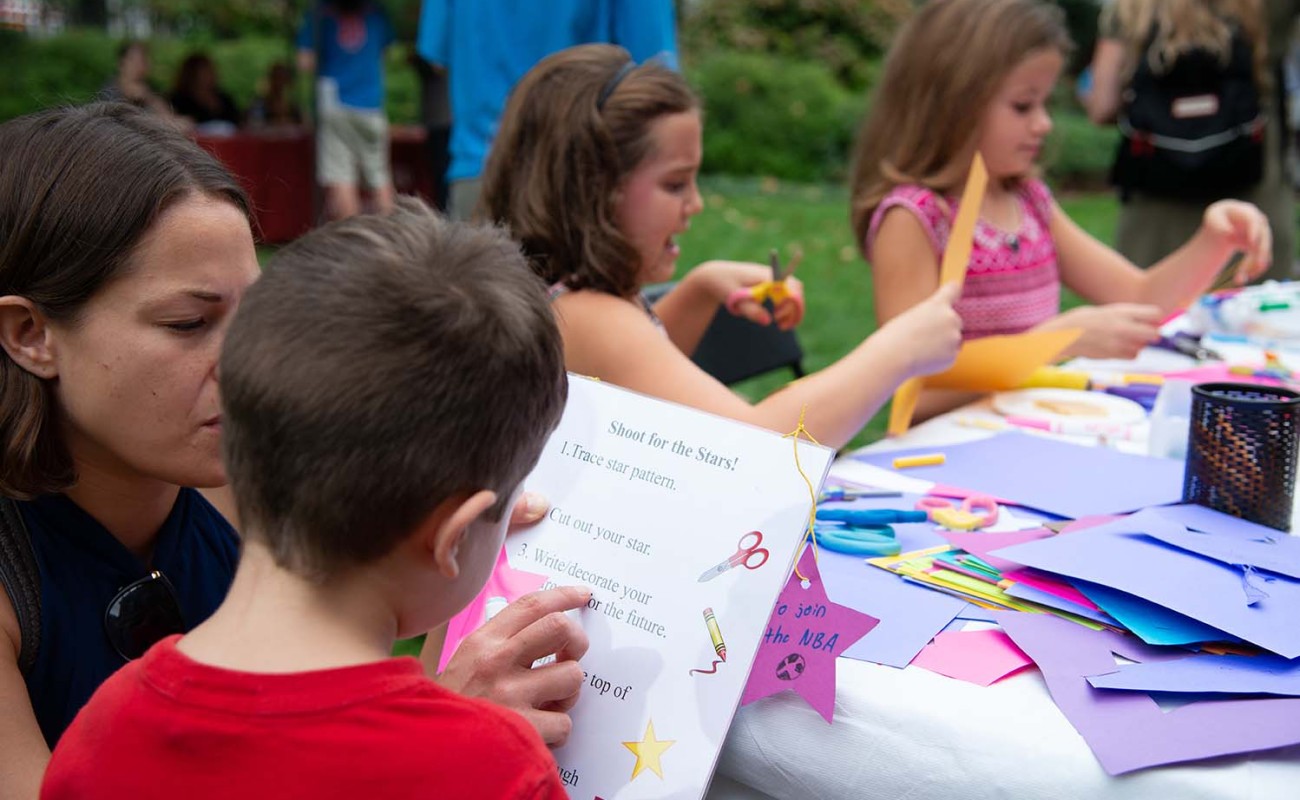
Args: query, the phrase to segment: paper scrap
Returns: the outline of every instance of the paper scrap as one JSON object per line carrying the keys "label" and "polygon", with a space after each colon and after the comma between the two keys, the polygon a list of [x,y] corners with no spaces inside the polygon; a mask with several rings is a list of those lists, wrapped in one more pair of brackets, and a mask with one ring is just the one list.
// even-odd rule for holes
{"label": "paper scrap", "polygon": [[[974,230],[988,181],[988,174],[982,156],[976,151],[972,162],[940,265],[940,285],[964,281],[973,245]],[[921,389],[921,379],[911,378],[904,382],[894,394],[887,429],[888,435],[895,436],[905,433],[910,426]]]}
{"label": "paper scrap", "polygon": [[1229,700],[1191,703],[1167,712],[1144,694],[1093,689],[1084,676],[1115,670],[1114,651],[1143,662],[1162,657],[1157,649],[1137,647],[1131,638],[1109,631],[1092,631],[1048,615],[1000,614],[1000,624],[1015,643],[1038,665],[1054,701],[1088,744],[1105,770],[1113,776],[1148,767],[1273,748],[1300,743],[1300,698]]}
{"label": "paper scrap", "polygon": [[1156,692],[1251,694],[1267,694],[1287,696],[1300,696],[1300,662],[1270,655],[1247,656],[1239,655],[1195,655],[1180,659],[1157,663],[1142,663],[1120,666],[1115,671],[1088,677],[1088,682],[1096,688]]}
{"label": "paper scrap", "polygon": [[[1180,527],[1151,510],[1144,511],[1086,531],[1022,544],[996,551],[995,555],[1054,573],[1095,583],[1131,594],[1289,658],[1300,657],[1300,627],[1294,623],[1300,617],[1300,581],[1279,576],[1264,578],[1269,596],[1249,605],[1243,589],[1243,569],[1182,551],[1148,535],[1148,531]],[[1105,610],[1121,618],[1102,601],[1092,597]]]}
{"label": "paper scrap", "polygon": [[988,392],[1006,391],[1019,387],[1038,369],[1056,360],[1060,353],[1076,341],[1082,332],[1079,328],[982,337],[964,342],[954,363],[946,371],[923,379],[925,388]]}
{"label": "paper scrap", "polygon": [[922,648],[958,614],[968,605],[965,601],[905,581],[897,575],[869,565],[860,557],[831,552],[821,549],[819,566],[829,597],[834,601],[880,619],[879,625],[843,653],[845,657],[902,668],[908,665]]}
{"label": "paper scrap", "polygon": [[1033,664],[1032,662],[1000,629],[941,633],[917,655],[911,664],[943,675],[983,686],[987,686]]}
{"label": "paper scrap", "polygon": [[[1181,461],[1123,453],[1109,448],[1078,445],[1016,432],[1005,432],[988,438],[944,447],[946,464],[909,469],[911,477],[955,485],[1010,500],[1019,505],[1072,519],[1089,514],[1116,513],[1181,501],[1184,465]],[[935,450],[930,447],[916,450],[861,454],[851,457],[869,464],[888,467],[894,457]]]}

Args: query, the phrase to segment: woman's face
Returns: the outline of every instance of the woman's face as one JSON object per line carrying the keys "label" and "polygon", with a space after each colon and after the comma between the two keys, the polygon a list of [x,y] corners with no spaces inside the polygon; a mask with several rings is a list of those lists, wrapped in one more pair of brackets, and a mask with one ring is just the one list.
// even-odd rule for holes
{"label": "woman's face", "polygon": [[642,285],[671,280],[680,251],[675,237],[688,229],[690,218],[702,210],[703,204],[696,183],[702,155],[702,124],[697,110],[666,115],[655,121],[650,130],[652,144],[649,154],[623,181],[616,206],[616,224],[638,253],[640,264],[638,283]]}
{"label": "woman's face", "polygon": [[141,240],[124,270],[88,301],[73,324],[50,323],[48,340],[57,372],[53,385],[59,406],[62,434],[80,474],[100,473],[127,479],[140,478],[187,486],[215,486],[226,482],[219,449],[221,425],[217,371],[219,350],[230,319],[244,291],[260,274],[249,225],[242,213],[230,202],[196,194],[170,207]]}

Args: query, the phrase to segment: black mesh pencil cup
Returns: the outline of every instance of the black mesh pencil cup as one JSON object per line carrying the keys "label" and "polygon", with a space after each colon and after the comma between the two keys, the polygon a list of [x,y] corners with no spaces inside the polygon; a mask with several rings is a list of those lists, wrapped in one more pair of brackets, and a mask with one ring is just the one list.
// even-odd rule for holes
{"label": "black mesh pencil cup", "polygon": [[1231,383],[1211,383],[1194,386],[1183,500],[1284,531],[1290,529],[1297,462],[1298,438],[1300,434],[1300,393],[1283,388]]}

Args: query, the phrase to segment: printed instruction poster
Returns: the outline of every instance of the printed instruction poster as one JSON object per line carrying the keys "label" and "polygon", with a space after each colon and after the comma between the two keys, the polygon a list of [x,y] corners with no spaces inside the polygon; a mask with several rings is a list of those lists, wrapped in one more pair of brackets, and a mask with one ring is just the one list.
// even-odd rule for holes
{"label": "printed instruction poster", "polygon": [[808,524],[813,491],[818,491],[835,453],[800,438],[796,467],[795,439],[570,374],[568,406],[526,487],[544,494],[553,506],[541,524],[506,539],[510,567],[546,576],[548,585],[587,585],[593,590],[592,602],[579,613],[591,646],[581,663],[586,676],[569,743],[553,752],[571,798],[615,800],[703,797],[774,604],[788,577]]}

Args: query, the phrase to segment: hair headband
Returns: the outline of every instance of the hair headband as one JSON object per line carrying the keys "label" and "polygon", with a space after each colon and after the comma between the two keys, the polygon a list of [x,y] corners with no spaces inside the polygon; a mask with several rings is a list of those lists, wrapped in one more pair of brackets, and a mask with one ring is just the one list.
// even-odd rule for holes
{"label": "hair headband", "polygon": [[634,61],[628,60],[609,81],[605,84],[597,98],[596,105],[597,110],[602,111],[608,99],[626,77],[636,66]]}

